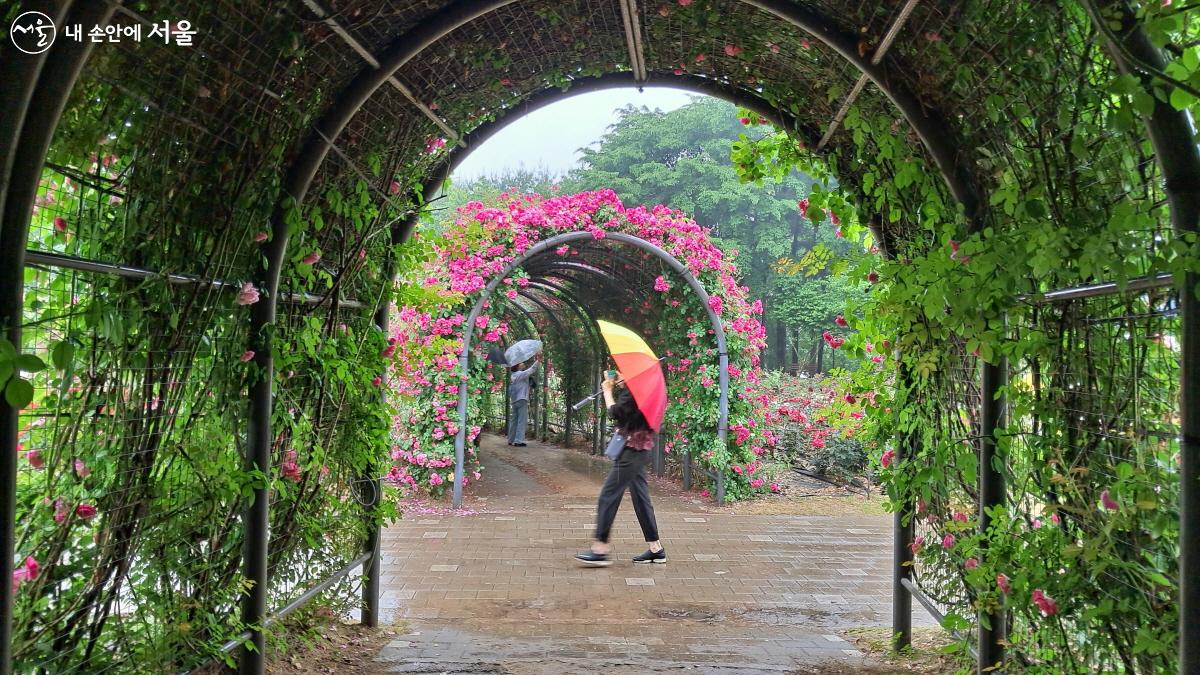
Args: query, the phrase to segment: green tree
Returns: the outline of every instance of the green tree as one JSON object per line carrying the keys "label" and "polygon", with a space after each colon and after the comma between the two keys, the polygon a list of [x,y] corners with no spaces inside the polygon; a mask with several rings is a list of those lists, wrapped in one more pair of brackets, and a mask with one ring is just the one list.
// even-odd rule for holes
{"label": "green tree", "polygon": [[[851,245],[835,236],[836,228],[823,218],[814,223],[796,205],[813,191],[813,178],[795,171],[775,180],[756,184],[742,181],[730,160],[733,144],[742,138],[760,136],[758,119],[740,118],[734,105],[714,98],[696,98],[691,104],[667,113],[629,106],[620,111],[620,118],[595,147],[583,149],[582,166],[564,180],[564,189],[571,191],[612,187],[626,203],[662,203],[692,214],[699,223],[711,227],[723,250],[739,252],[738,262],[753,297],[763,299],[770,344],[769,366],[782,367],[796,363],[795,344],[789,349],[788,331],[808,333],[819,323],[798,324],[793,320],[795,303],[788,297],[816,278],[794,275],[781,286],[779,268],[791,261],[820,258],[826,261],[846,253]],[[823,312],[819,321],[828,322],[834,314]],[[812,290],[797,297],[815,297],[821,294]],[[845,295],[838,295],[835,303],[840,309]],[[837,284],[820,283],[822,289]]]}

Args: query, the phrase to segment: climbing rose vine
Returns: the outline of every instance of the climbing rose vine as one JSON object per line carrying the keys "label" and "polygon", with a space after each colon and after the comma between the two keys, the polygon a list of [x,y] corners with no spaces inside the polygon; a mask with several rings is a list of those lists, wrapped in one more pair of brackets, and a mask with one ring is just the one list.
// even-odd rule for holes
{"label": "climbing rose vine", "polygon": [[[722,318],[728,342],[730,391],[728,440],[722,445],[717,436],[719,369],[716,339],[704,307],[684,279],[667,275],[648,281],[640,307],[608,307],[611,319],[658,327],[647,339],[661,350],[668,379],[668,407],[664,423],[666,451],[689,454],[702,465],[725,476],[728,499],[737,499],[770,489],[770,450],[776,441],[762,422],[768,398],[756,390],[761,377],[760,352],[766,346],[761,301],[749,302],[746,288],[738,283],[734,252],[725,252],[713,243],[709,231],[681,212],[661,205],[626,207],[611,189],[565,196],[502,195],[497,205],[470,202],[458,209],[458,218],[426,243],[430,253],[408,281],[423,284],[426,294],[420,301],[396,307],[392,344],[393,376],[389,384],[403,403],[395,422],[390,479],[398,484],[440,495],[452,484],[459,386],[467,386],[470,420],[477,420],[480,397],[502,392],[505,373],[486,364],[485,349],[503,341],[511,327],[498,316],[529,282],[520,269],[502,283],[472,327],[465,316],[491,278],[540,241],[568,232],[588,232],[597,241],[614,231],[636,236],[660,247],[682,262],[710,294],[708,306]],[[474,355],[465,378],[458,360],[464,330],[474,330]],[[469,445],[466,484],[482,476],[473,448]],[[561,246],[543,254],[569,257],[579,254],[573,246]],[[467,431],[472,442],[481,429],[473,424]],[[430,233],[418,233],[417,238],[431,239]]]}

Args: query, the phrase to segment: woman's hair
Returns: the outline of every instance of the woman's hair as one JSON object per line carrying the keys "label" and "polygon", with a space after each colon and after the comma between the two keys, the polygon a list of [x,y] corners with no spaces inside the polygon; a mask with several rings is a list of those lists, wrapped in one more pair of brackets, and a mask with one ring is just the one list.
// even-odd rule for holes
{"label": "woman's hair", "polygon": [[616,425],[622,432],[629,433],[651,429],[645,417],[639,408],[628,388],[622,388],[617,394],[614,404],[609,409],[609,413],[613,418]]}

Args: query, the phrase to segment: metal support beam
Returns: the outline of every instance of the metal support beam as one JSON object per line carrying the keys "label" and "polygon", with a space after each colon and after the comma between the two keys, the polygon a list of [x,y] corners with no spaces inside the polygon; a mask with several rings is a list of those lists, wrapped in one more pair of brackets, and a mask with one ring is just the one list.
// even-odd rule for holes
{"label": "metal support beam", "polygon": [[641,35],[640,19],[638,15],[638,9],[635,0],[618,0],[620,7],[630,61],[635,81],[639,84],[645,82],[647,74]]}
{"label": "metal support beam", "polygon": [[[339,23],[315,0],[303,0],[305,5],[319,18],[345,43],[368,64],[375,68],[380,68],[380,61],[346,29]],[[418,101],[410,89],[398,80],[394,75],[386,81],[426,117],[431,121],[456,144],[461,144],[461,139],[458,133],[453,130],[423,102]]]}
{"label": "metal support beam", "polygon": [[[913,557],[912,544],[914,540],[914,509],[911,499],[904,499],[893,515],[893,559],[892,618],[893,650],[900,651],[911,646],[912,628],[912,595],[908,584],[911,584]],[[911,431],[904,431],[896,440],[896,464],[901,465],[916,454],[916,434]],[[898,370],[896,385],[898,402],[906,400],[913,390],[913,380],[911,370],[901,362]]]}
{"label": "metal support beam", "polygon": [[[983,363],[981,377],[981,427],[979,447],[979,530],[983,534],[981,555],[986,556],[987,533],[991,525],[992,517],[991,512],[1005,504],[1005,455],[998,447],[996,431],[1004,425],[1004,403],[1002,391],[1006,381],[1006,367],[1003,360],[996,364]],[[981,674],[1002,671],[1005,658],[1004,645],[1007,638],[1006,615],[1003,608],[993,612],[979,612],[977,672]]]}
{"label": "metal support beam", "polygon": [[[366,511],[366,536],[364,542],[364,553],[371,556],[363,564],[361,623],[369,627],[378,627],[380,616],[381,528],[376,519],[383,489],[380,469],[375,462],[369,462],[360,480],[365,492],[369,493],[369,499],[362,502]],[[395,247],[402,242],[399,228],[391,230],[391,245],[387,251],[383,276],[387,284],[375,312],[374,323],[386,339],[390,329],[391,300],[392,296],[391,289],[396,280],[395,257]],[[386,404],[387,386],[380,386],[379,399],[381,404]],[[386,367],[380,375],[384,383],[388,382]],[[384,433],[390,433],[390,426]]]}
{"label": "metal support beam", "polygon": [[[166,274],[132,266],[106,263],[53,252],[30,250],[25,252],[25,265],[65,269],[111,275],[135,279],[161,279],[171,284],[209,286],[225,290],[238,290],[241,286],[237,282],[214,279],[206,279],[192,275]],[[331,295],[322,296],[306,293],[280,293],[280,301],[292,304],[320,305],[335,300]],[[365,309],[367,305],[356,300],[347,300],[337,299],[336,303],[339,308],[352,309]]]}
{"label": "metal support beam", "polygon": [[[879,64],[890,48],[895,38],[907,21],[919,0],[908,0],[892,24],[872,56],[870,63],[875,67]],[[817,151],[823,150],[826,145],[836,131],[865,86],[869,77],[864,73],[858,79],[828,127],[817,146]]]}

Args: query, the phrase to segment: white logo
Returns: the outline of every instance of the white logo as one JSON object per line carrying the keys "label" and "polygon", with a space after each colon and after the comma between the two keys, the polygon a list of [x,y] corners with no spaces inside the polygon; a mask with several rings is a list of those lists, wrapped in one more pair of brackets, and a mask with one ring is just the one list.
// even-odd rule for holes
{"label": "white logo", "polygon": [[27,54],[39,54],[49,49],[56,37],[56,28],[52,20],[45,14],[35,11],[30,11],[22,14],[15,19],[10,30],[10,35],[14,45],[21,51]]}

